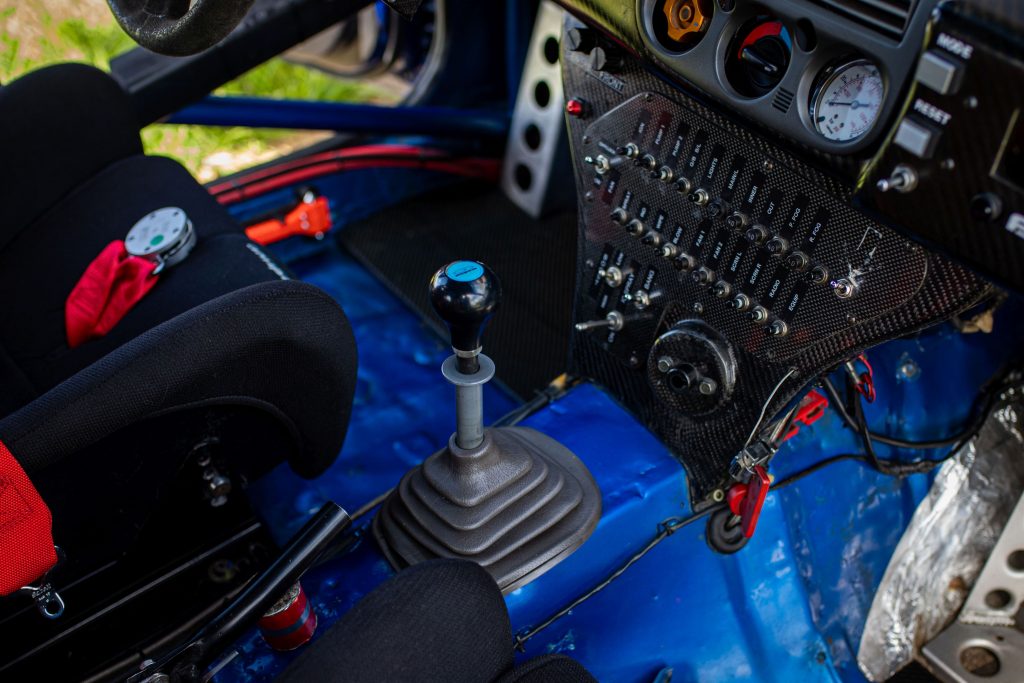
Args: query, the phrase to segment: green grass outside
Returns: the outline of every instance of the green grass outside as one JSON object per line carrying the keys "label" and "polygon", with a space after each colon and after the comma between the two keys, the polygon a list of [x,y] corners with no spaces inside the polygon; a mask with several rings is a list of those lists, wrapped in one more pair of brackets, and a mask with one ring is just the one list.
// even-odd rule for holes
{"label": "green grass outside", "polygon": [[[147,153],[166,155],[177,159],[202,181],[207,181],[288,152],[317,140],[322,134],[281,130],[156,124],[143,129],[142,138]],[[0,82],[7,82],[28,71],[52,63],[72,60],[85,62],[106,70],[113,57],[135,46],[110,17],[110,24],[91,25],[79,18],[56,19],[46,13],[42,20],[49,23],[33,39],[29,50],[20,36],[0,31]],[[343,102],[371,102],[379,97],[373,89],[359,83],[343,81],[321,72],[292,64],[277,57],[216,90],[217,95],[256,95],[287,99],[306,99]],[[0,8],[0,29],[13,15],[16,7]]]}

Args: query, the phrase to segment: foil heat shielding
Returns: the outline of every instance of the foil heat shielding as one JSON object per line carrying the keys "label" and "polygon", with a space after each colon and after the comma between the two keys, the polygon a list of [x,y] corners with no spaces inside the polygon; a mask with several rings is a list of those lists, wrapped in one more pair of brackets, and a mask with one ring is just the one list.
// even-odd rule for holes
{"label": "foil heat shielding", "polygon": [[1005,394],[1006,402],[993,412],[977,436],[941,467],[926,498],[921,502],[892,557],[870,608],[858,651],[858,665],[870,681],[885,681],[911,661],[921,646],[936,636],[956,617],[1002,531],[1024,487],[1024,404],[1019,390]]}

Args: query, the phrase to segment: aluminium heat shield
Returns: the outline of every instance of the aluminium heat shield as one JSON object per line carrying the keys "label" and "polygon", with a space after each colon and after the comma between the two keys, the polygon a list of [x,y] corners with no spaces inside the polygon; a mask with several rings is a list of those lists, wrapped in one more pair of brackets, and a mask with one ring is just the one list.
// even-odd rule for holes
{"label": "aluminium heat shield", "polygon": [[858,665],[870,681],[885,681],[914,659],[919,647],[934,638],[956,617],[1002,531],[1024,486],[1024,405],[1020,392],[1006,394],[1010,400],[993,412],[977,436],[939,470],[929,492],[919,506],[892,557],[870,608],[858,652]]}

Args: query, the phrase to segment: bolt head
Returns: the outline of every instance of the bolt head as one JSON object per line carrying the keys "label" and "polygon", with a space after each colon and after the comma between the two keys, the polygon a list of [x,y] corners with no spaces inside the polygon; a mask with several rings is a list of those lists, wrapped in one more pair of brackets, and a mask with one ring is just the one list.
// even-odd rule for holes
{"label": "bolt head", "polygon": [[707,396],[713,395],[717,389],[717,383],[708,378],[703,378],[700,382],[698,387],[700,394]]}

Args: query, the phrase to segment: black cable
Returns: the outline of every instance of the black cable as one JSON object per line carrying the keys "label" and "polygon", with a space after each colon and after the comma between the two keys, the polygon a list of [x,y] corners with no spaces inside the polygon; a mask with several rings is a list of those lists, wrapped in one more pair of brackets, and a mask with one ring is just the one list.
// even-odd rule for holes
{"label": "black cable", "polygon": [[845,460],[853,460],[867,462],[866,456],[862,454],[845,453],[831,456],[816,462],[809,466],[773,483],[769,490],[775,491],[786,487],[832,464]]}
{"label": "black cable", "polygon": [[[855,394],[854,410],[858,418],[851,416],[837,390],[827,377],[823,377],[822,382],[835,408],[848,426],[862,436],[867,453],[863,454],[849,453],[837,454],[816,462],[772,484],[770,491],[780,490],[832,464],[846,460],[862,461],[869,464],[879,472],[888,476],[905,476],[911,474],[928,472],[956,455],[965,444],[979,432],[995,404],[999,393],[996,389],[985,392],[983,408],[971,424],[954,437],[940,441],[912,442],[873,433],[866,426],[860,394]],[[685,518],[673,517],[660,523],[658,533],[641,549],[599,583],[535,627],[527,627],[515,635],[514,647],[522,652],[528,640],[574,610],[578,606],[602,591],[667,538],[680,529],[725,507],[725,503],[718,503]],[[531,400],[511,411],[494,423],[496,425],[513,425],[562,396],[573,383],[570,378],[563,382],[555,381]],[[942,458],[931,460],[927,459],[910,462],[880,459],[874,451],[873,440],[890,445],[908,448],[938,448],[940,443],[955,446]],[[353,521],[369,512],[390,494],[390,489],[363,506],[352,516]],[[784,436],[797,411],[793,410],[786,420],[779,436]]]}
{"label": "black cable", "polygon": [[[988,411],[982,409],[975,411],[975,418],[962,430],[956,434],[942,439],[916,441],[897,438],[871,431],[869,436],[873,441],[897,448],[918,449],[937,449],[952,446],[972,437],[984,422]],[[823,387],[828,395],[832,405],[849,428],[859,433],[860,429],[859,425],[846,409],[843,401],[834,385],[826,375],[821,381]],[[982,392],[980,398],[986,403],[990,403],[997,392]]]}
{"label": "black cable", "polygon": [[[770,490],[777,491],[786,487],[837,462],[851,460],[867,463],[884,475],[897,477],[928,472],[958,454],[964,445],[977,435],[995,405],[999,391],[987,391],[983,409],[967,430],[961,432],[949,453],[938,459],[927,459],[910,462],[882,459],[874,452],[872,439],[878,440],[875,434],[866,429],[866,423],[859,424],[847,411],[837,391],[826,377],[824,382],[835,406],[849,426],[862,435],[868,453],[845,453],[834,455],[816,462],[773,483]],[[525,642],[604,589],[633,565],[676,531],[724,507],[724,503],[719,503],[686,518],[671,518],[659,524],[659,532],[652,540],[611,574],[588,591],[535,627],[528,627],[515,636],[515,647],[521,651]],[[855,409],[863,419],[862,405],[858,393]]]}
{"label": "black cable", "polygon": [[[552,382],[543,390],[537,392],[535,397],[513,409],[495,421],[491,426],[514,426],[531,415],[562,397],[576,382],[575,378],[563,375]],[[384,502],[389,495],[394,491],[394,486],[381,493],[363,505],[350,515],[353,524]]]}
{"label": "black cable", "polygon": [[633,565],[645,556],[664,540],[680,529],[724,507],[724,503],[719,503],[684,518],[674,517],[662,521],[658,526],[659,530],[653,539],[601,582],[535,627],[528,627],[520,631],[515,637],[515,648],[523,652],[525,642],[570,612],[584,602],[603,590]]}
{"label": "black cable", "polygon": [[537,391],[534,397],[504,415],[492,423],[491,427],[498,427],[513,426],[550,404],[560,399],[574,386],[578,383],[577,378],[569,375],[561,375],[542,390]]}
{"label": "black cable", "polygon": [[350,517],[353,524],[362,517],[384,502],[389,495],[394,491],[395,487],[392,487],[385,491],[366,503],[354,512]]}
{"label": "black cable", "polygon": [[847,389],[846,406],[852,406],[856,429],[861,437],[864,447],[867,460],[875,470],[887,475],[895,474],[896,470],[888,466],[881,461],[874,449],[871,432],[868,426],[863,410],[863,400],[855,385],[848,380]]}

